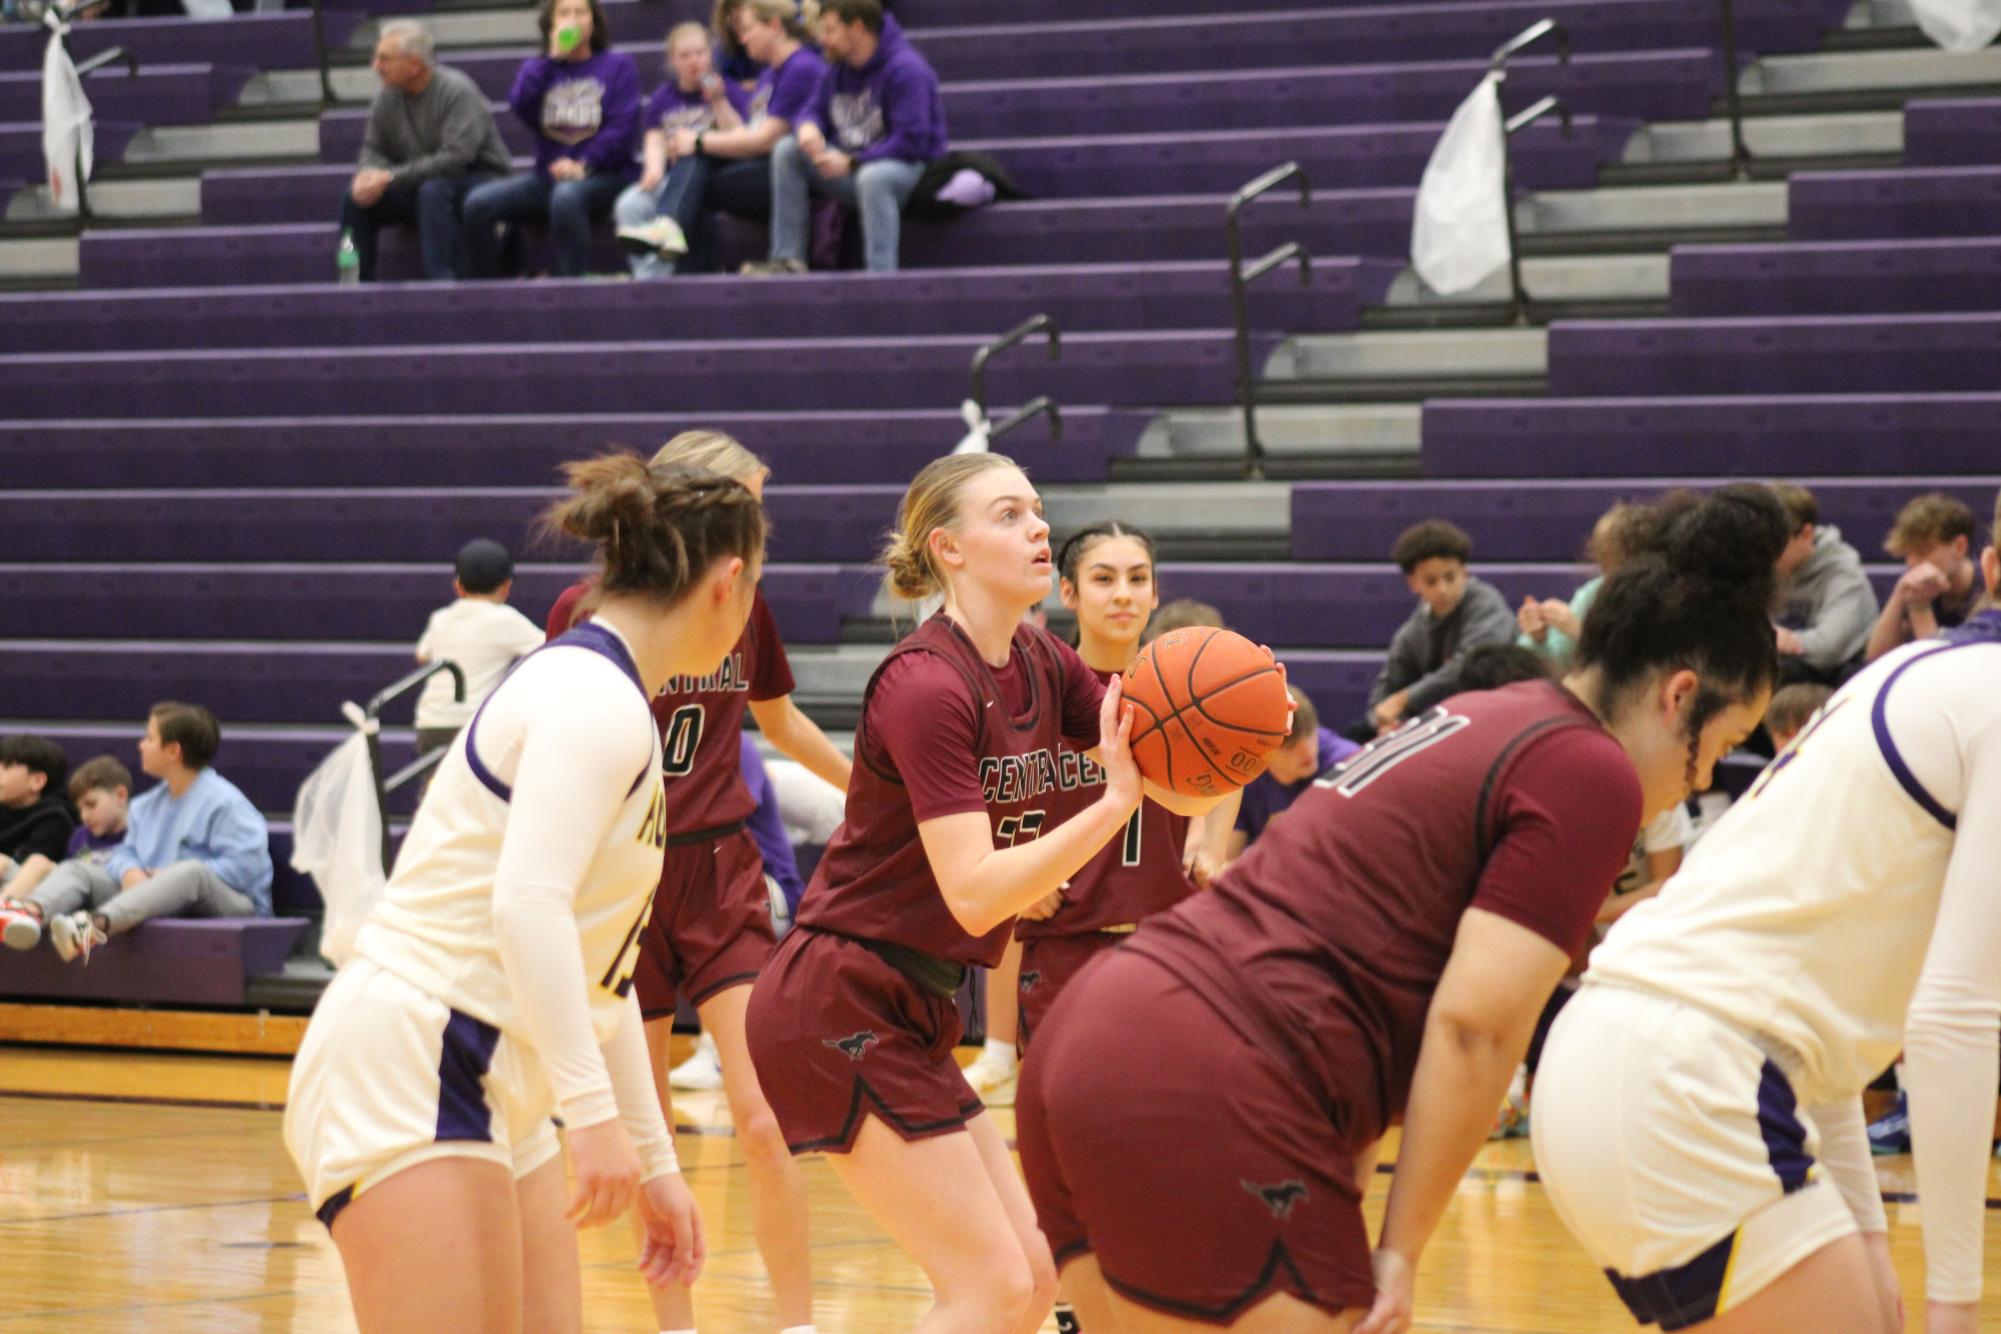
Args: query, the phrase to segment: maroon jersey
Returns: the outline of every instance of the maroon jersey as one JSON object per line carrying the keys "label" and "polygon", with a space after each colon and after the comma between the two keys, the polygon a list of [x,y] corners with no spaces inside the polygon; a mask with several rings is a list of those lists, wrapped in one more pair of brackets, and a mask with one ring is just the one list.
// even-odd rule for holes
{"label": "maroon jersey", "polygon": [[[709,677],[671,677],[650,703],[663,744],[669,837],[731,825],[748,819],[758,804],[740,776],[740,737],[748,702],[784,698],[796,687],[775,621],[760,588],[743,635],[727,659]],[[588,581],[569,587],[555,602],[545,628],[551,639],[569,629],[576,618],[576,606],[593,587]]]}
{"label": "maroon jersey", "polygon": [[[1082,934],[1136,923],[1181,901],[1196,889],[1183,870],[1183,854],[1190,821],[1149,800],[1143,801],[1120,834],[1072,877],[1059,910],[1046,920],[1017,922],[1016,934],[1024,939]],[[1060,763],[1078,767],[1077,787],[1061,792],[1052,804],[1051,823],[1061,823],[1103,796],[1104,772],[1081,751],[1096,745],[1096,736],[1087,745],[1066,745]],[[1088,668],[1103,685],[1116,674]]]}
{"label": "maroon jersey", "polygon": [[1637,775],[1621,747],[1576,697],[1551,682],[1527,682],[1498,691],[1458,696],[1358,752],[1313,785],[1212,888],[1142,926],[1128,946],[1171,969],[1253,1041],[1287,1059],[1322,1104],[1340,1110],[1344,1140],[1359,1147],[1374,1140],[1405,1105],[1432,996],[1467,907],[1489,910],[1543,936],[1568,955],[1581,947],[1638,830],[1642,799]]}
{"label": "maroon jersey", "polygon": [[1081,784],[1080,756],[1065,751],[1063,743],[1095,744],[1103,686],[1068,645],[1032,625],[1017,628],[1006,667],[989,667],[961,628],[943,614],[935,615],[891,652],[869,682],[856,739],[856,762],[842,822],[802,899],[797,918],[799,925],[861,939],[895,944],[965,964],[997,965],[1013,925],[1012,918],[981,937],[970,936],[951,914],[932,873],[916,827],[925,820],[976,810],[989,813],[996,847],[1025,842],[1054,826],[1071,808],[1057,803]]}

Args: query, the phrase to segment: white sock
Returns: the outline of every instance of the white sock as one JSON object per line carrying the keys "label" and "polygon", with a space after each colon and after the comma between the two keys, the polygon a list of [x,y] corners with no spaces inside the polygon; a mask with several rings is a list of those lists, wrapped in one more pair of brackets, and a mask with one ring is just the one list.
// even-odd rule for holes
{"label": "white sock", "polygon": [[815,1326],[811,1323],[790,1327],[780,1331],[780,1334],[817,1334]]}
{"label": "white sock", "polygon": [[996,1060],[1005,1067],[1013,1067],[1018,1060],[1014,1042],[987,1038],[984,1043],[981,1059]]}
{"label": "white sock", "polygon": [[699,1334],[695,1329],[690,1328],[686,1330],[662,1330],[659,1334]]}

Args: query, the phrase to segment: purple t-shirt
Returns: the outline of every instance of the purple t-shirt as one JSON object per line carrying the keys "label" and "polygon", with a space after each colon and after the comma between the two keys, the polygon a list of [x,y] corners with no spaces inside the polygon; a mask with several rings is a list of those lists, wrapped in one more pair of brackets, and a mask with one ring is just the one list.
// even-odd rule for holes
{"label": "purple t-shirt", "polygon": [[71,859],[83,858],[96,865],[107,864],[111,850],[124,842],[124,831],[101,838],[91,833],[88,827],[79,823],[68,844],[67,857]]}
{"label": "purple t-shirt", "polygon": [[[643,128],[648,131],[659,130],[669,134],[685,129],[698,133],[716,128],[715,114],[701,89],[691,93],[685,92],[672,80],[654,91],[646,103],[642,117]],[[747,122],[750,118],[751,95],[735,83],[724,80],[722,86],[726,99]]]}
{"label": "purple t-shirt", "polygon": [[547,177],[550,164],[562,157],[579,161],[592,173],[631,174],[640,139],[640,104],[638,67],[629,55],[611,49],[577,61],[535,56],[523,63],[507,99],[516,116],[536,132],[536,172]]}
{"label": "purple t-shirt", "polygon": [[817,102],[828,68],[825,60],[815,51],[802,47],[778,67],[765,69],[759,76],[744,117],[753,126],[768,116],[795,125]]}
{"label": "purple t-shirt", "polygon": [[1301,794],[1343,760],[1360,749],[1358,745],[1323,727],[1318,729],[1318,770],[1313,776],[1290,784],[1279,783],[1268,771],[1244,787],[1242,803],[1235,823],[1235,829],[1246,833],[1250,842],[1255,842],[1273,818],[1287,810]]}

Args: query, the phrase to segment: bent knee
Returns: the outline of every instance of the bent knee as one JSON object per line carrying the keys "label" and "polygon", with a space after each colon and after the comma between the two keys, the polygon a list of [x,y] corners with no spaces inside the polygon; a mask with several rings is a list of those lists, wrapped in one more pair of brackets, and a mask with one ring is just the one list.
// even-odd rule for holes
{"label": "bent knee", "polygon": [[761,1106],[743,1118],[737,1128],[739,1137],[747,1157],[767,1161],[789,1161],[791,1154],[780,1126],[768,1106]]}

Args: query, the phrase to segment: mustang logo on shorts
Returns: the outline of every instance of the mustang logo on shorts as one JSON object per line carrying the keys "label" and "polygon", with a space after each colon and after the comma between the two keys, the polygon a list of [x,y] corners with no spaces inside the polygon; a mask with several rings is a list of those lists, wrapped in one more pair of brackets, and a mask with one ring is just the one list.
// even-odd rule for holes
{"label": "mustang logo on shorts", "polygon": [[879,1042],[878,1036],[871,1030],[864,1029],[841,1039],[824,1039],[822,1044],[840,1051],[857,1063],[862,1060],[871,1046]]}
{"label": "mustang logo on shorts", "polygon": [[1261,1201],[1279,1221],[1287,1221],[1295,1205],[1311,1196],[1306,1184],[1296,1180],[1289,1179],[1275,1184],[1261,1184],[1246,1180],[1241,1181],[1242,1188]]}
{"label": "mustang logo on shorts", "polygon": [[1041,981],[1042,975],[1039,970],[1022,971],[1019,977],[1019,988],[1021,992],[1026,993],[1032,992]]}

